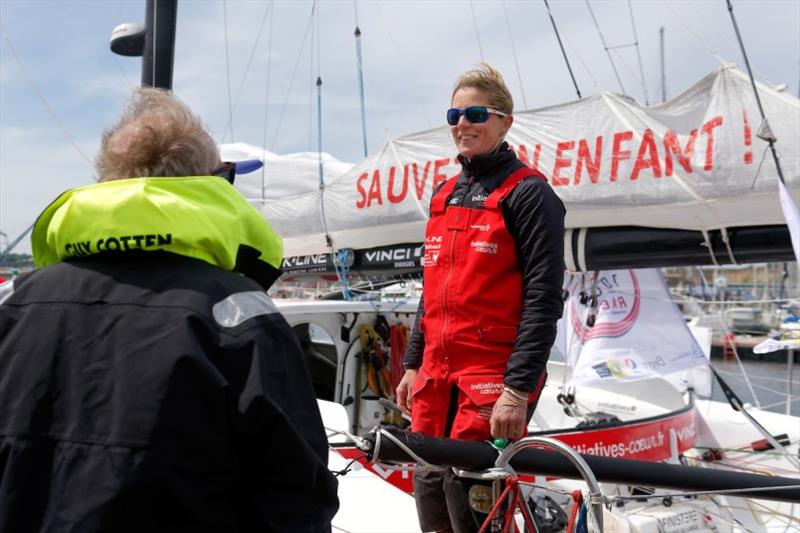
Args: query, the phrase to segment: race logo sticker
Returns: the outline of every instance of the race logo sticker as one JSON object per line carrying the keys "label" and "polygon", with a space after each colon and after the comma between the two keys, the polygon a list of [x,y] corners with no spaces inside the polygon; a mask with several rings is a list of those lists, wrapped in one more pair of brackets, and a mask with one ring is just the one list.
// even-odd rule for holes
{"label": "race logo sticker", "polygon": [[[634,270],[624,270],[606,274],[601,272],[600,276],[596,281],[594,292],[597,300],[596,319],[592,327],[587,326],[585,318],[590,311],[589,304],[581,304],[578,298],[571,298],[571,304],[570,315],[574,332],[584,343],[593,338],[612,337],[619,337],[628,332],[634,325],[639,314],[641,305],[641,298],[639,281]],[[622,365],[615,363],[613,368],[607,367],[601,372],[613,374],[622,372]],[[584,290],[591,293],[590,288],[594,281],[590,279],[589,284]],[[600,373],[600,369],[594,368]]]}
{"label": "race logo sticker", "polygon": [[421,264],[423,268],[436,266],[438,263],[442,247],[443,236],[439,235],[431,235],[426,238],[424,246],[424,255],[421,260]]}

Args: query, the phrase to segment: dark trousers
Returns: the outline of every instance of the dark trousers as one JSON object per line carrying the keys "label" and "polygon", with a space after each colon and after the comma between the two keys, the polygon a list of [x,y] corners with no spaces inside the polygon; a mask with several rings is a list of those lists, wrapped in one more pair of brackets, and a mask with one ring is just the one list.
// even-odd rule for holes
{"label": "dark trousers", "polygon": [[414,492],[421,529],[426,532],[451,529],[456,533],[477,533],[484,521],[487,515],[475,511],[469,504],[468,491],[473,484],[484,484],[489,488],[491,483],[457,477],[451,469],[439,471],[428,471],[418,470],[414,476]]}
{"label": "dark trousers", "polygon": [[[414,473],[414,493],[421,529],[426,532],[451,529],[455,533],[477,533],[488,515],[475,511],[469,504],[469,489],[472,485],[479,484],[491,487],[491,483],[458,477],[451,469],[436,471],[427,471],[420,469]],[[453,388],[449,407],[447,428],[444,434],[448,435],[457,406],[458,389]],[[527,409],[527,420],[530,420],[538,402],[538,397]]]}

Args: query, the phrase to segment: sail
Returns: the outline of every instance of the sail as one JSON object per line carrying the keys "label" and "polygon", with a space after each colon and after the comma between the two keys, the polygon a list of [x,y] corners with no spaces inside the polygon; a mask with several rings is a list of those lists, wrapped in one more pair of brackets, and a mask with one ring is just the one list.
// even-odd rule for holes
{"label": "sail", "polygon": [[556,346],[564,355],[572,370],[572,384],[597,383],[611,383],[660,377],[707,364],[707,359],[671,298],[661,275],[657,269],[602,271],[585,276],[571,276],[566,288],[570,295],[565,304],[564,315],[559,322]]}
{"label": "sail", "polygon": [[[748,77],[732,65],[723,65],[684,92],[664,104],[646,108],[627,97],[602,90],[588,98],[551,107],[515,113],[515,120],[507,138],[521,160],[544,174],[567,207],[566,228],[597,228],[627,226],[703,231],[741,227],[785,225],[779,202],[777,173],[771,158],[762,159],[767,144],[757,137],[760,118]],[[432,188],[460,172],[448,126],[390,139],[375,153],[347,170],[330,162],[325,163],[325,191],[319,190],[318,172],[290,174],[274,178],[278,182],[310,179],[307,190],[265,202],[253,192],[248,180],[259,180],[258,174],[242,179],[242,190],[284,237],[287,257],[328,252],[325,227],[336,249],[364,249],[397,244],[422,242]],[[759,88],[767,118],[776,137],[788,189],[796,204],[800,199],[800,101],[786,92],[761,84]],[[320,195],[324,200],[326,227],[320,216]],[[267,163],[265,174],[275,173]]]}

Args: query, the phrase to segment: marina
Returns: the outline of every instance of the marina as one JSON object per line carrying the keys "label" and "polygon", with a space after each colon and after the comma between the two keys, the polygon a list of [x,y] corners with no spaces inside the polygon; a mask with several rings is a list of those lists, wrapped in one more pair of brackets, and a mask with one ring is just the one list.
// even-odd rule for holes
{"label": "marina", "polygon": [[[623,57],[607,44],[595,11],[603,16],[603,4],[586,2],[582,19],[591,20],[621,89],[609,91],[594,80],[594,93],[582,94],[558,28],[573,5],[542,3],[577,96],[561,90],[553,101],[528,105],[506,2],[496,3],[493,17],[506,22],[511,51],[506,79],[516,72],[521,101],[505,137],[512,155],[534,176],[541,174],[566,208],[561,298],[564,310],[523,434],[519,439],[466,440],[411,432],[413,417],[397,405],[411,331],[445,340],[448,321],[419,329],[418,311],[425,277],[439,263],[443,237],[426,234],[437,193],[467,167],[454,153],[452,132],[476,105],[456,110],[455,122],[417,125],[369,144],[365,98],[376,99],[364,81],[364,8],[380,10],[380,3],[354,2],[357,88],[348,93],[347,118],[336,125],[351,146],[337,158],[324,149],[321,12],[330,5],[312,0],[295,68],[279,67],[286,99],[268,144],[270,58],[289,55],[271,48],[278,3],[222,3],[227,93],[216,91],[217,104],[227,102],[215,139],[231,185],[213,182],[243,197],[260,223],[267,222],[284,243],[275,251],[282,277],[268,290],[243,294],[283,316],[293,332],[314,391],[327,437],[329,471],[337,478],[339,505],[331,530],[343,533],[410,533],[420,531],[413,495],[415,476],[437,470],[482,483],[468,495],[470,509],[488,515],[481,531],[676,533],[800,532],[800,293],[798,287],[800,172],[800,101],[786,87],[756,79],[730,1],[726,0],[725,24],[744,61],[740,67],[715,55],[715,64],[668,97],[661,26],[661,99],[650,101],[639,47],[633,2],[619,3],[629,14],[638,73],[626,66],[641,86],[626,92],[616,67]],[[187,34],[178,22],[178,0],[146,0],[143,21],[116,25],[107,52],[141,61],[142,85],[172,89],[174,73],[197,68],[174,58],[182,37],[221,33],[204,19]],[[100,240],[75,239],[65,243],[67,262],[103,252],[173,253],[179,237],[150,230],[120,234],[106,228]],[[0,250],[0,305],[14,293],[14,280],[30,270],[25,223],[4,218]],[[269,28],[267,62],[262,131],[235,112],[264,28]],[[293,112],[294,124],[308,124],[307,151],[281,151],[281,124],[303,54],[308,55],[307,92]],[[228,9],[246,9],[252,26],[260,20],[238,93],[233,91],[228,46],[243,38],[242,26],[228,25]],[[507,390],[505,382],[466,374],[449,386],[487,418],[494,408],[493,389]],[[462,356],[479,345],[513,345],[520,329],[482,325],[458,346]],[[498,245],[487,237],[491,224],[446,219],[448,232],[475,231],[468,246],[477,255],[498,257]],[[453,252],[440,296],[444,302],[466,288],[447,289],[456,266]],[[472,1],[458,4],[470,12],[481,59],[480,18]],[[231,304],[231,328],[247,319],[248,305]],[[36,88],[3,25],[3,34],[27,81]],[[504,304],[473,294],[487,316]],[[396,107],[414,99],[386,89]],[[181,10],[208,7],[181,1]],[[194,76],[209,76],[205,64]],[[274,371],[265,357],[264,373]]]}

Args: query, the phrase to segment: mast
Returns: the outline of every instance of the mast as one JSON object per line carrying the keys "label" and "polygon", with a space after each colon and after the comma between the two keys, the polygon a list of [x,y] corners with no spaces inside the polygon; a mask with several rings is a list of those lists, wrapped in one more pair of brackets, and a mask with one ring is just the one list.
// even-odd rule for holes
{"label": "mast", "polygon": [[177,8],[177,0],[147,0],[146,9],[146,30],[142,63],[142,74],[141,85],[171,90],[172,86]]}
{"label": "mast", "polygon": [[142,66],[141,85],[171,90],[173,70],[176,21],[177,17],[177,0],[147,0],[145,24],[135,23],[126,23],[118,25],[112,32],[110,44],[111,51],[116,54],[129,57],[142,57]]}
{"label": "mast", "polygon": [[363,147],[364,157],[367,157],[368,153],[367,132],[366,128],[365,107],[364,87],[363,78],[363,65],[361,45],[361,31],[358,25],[356,25],[354,34],[355,38],[358,70],[359,89],[361,113],[361,120],[363,143]]}

